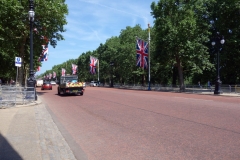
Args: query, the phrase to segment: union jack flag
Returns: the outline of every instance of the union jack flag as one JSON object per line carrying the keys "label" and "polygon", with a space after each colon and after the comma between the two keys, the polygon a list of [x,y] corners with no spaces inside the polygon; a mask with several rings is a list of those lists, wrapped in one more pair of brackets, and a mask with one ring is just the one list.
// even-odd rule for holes
{"label": "union jack flag", "polygon": [[72,64],[72,70],[73,74],[72,72],[73,76],[75,73],[76,75],[77,69],[78,66],[74,64]]}
{"label": "union jack flag", "polygon": [[38,66],[37,71],[40,71],[40,66]]}
{"label": "union jack flag", "polygon": [[42,45],[42,53],[40,57],[39,56],[39,61],[47,61],[48,59],[48,55],[47,57],[48,53],[48,45]]}
{"label": "union jack flag", "polygon": [[56,72],[53,71],[53,78],[56,78]]}
{"label": "union jack flag", "polygon": [[48,54],[48,45],[42,45],[42,55],[44,55]]}
{"label": "union jack flag", "polygon": [[62,69],[62,76],[66,76],[65,75],[66,70],[63,68]]}
{"label": "union jack flag", "polygon": [[145,69],[148,68],[148,45],[149,47],[148,43],[143,41],[144,40],[138,39],[137,40],[136,46],[137,56],[137,60],[136,65],[140,67]]}
{"label": "union jack flag", "polygon": [[33,28],[35,29],[33,30],[37,35],[39,33],[37,28]]}
{"label": "union jack flag", "polygon": [[48,44],[49,40],[46,36],[41,36],[41,40],[42,38],[45,42],[46,43]]}
{"label": "union jack flag", "polygon": [[52,79],[52,75],[53,74],[49,73],[49,79]]}
{"label": "union jack flag", "polygon": [[41,62],[46,61],[48,60],[48,58],[47,53],[46,55],[45,55],[41,57],[40,56],[40,61],[43,61]]}
{"label": "union jack flag", "polygon": [[90,56],[90,73],[92,74],[96,74],[96,65],[98,61],[98,59],[92,56]]}

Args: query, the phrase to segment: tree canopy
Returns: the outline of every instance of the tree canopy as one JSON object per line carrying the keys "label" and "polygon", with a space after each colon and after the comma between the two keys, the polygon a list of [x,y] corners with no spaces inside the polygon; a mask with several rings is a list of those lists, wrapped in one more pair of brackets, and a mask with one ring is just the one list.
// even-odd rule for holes
{"label": "tree canopy", "polygon": [[[0,67],[0,77],[5,78],[15,77],[15,57],[22,57],[22,64],[21,71],[26,75],[29,68],[30,58],[29,60],[30,29],[28,17],[29,5],[29,1],[13,0],[1,0],[0,5],[0,13],[1,17],[0,30],[0,39],[1,43],[0,54],[1,57],[0,62],[4,67]],[[67,24],[66,17],[68,10],[65,0],[34,0],[34,7],[35,15],[33,27],[34,29],[34,44],[33,50],[34,56],[34,68],[36,68],[41,64],[38,60],[41,53],[43,44],[49,44],[55,47],[57,45],[57,41],[63,40],[64,39],[61,33],[65,31],[63,27]]]}
{"label": "tree canopy", "polygon": [[[240,34],[240,23],[239,18],[240,2],[237,0],[197,0],[193,1],[185,0],[163,0],[156,2],[152,2],[150,6],[152,11],[151,13],[154,19],[154,23],[151,28],[151,41],[150,45],[151,57],[151,84],[164,84],[179,85],[180,91],[184,91],[186,83],[191,84],[196,84],[200,80],[202,85],[208,81],[214,82],[216,78],[216,53],[220,52],[220,73],[223,84],[235,84],[240,83],[240,52],[239,48]],[[105,43],[101,43],[95,50],[81,53],[77,59],[71,59],[55,66],[38,77],[41,77],[52,72],[56,72],[58,77],[61,76],[61,69],[66,67],[67,73],[71,74],[71,63],[78,64],[78,74],[81,81],[88,81],[97,80],[98,76],[90,74],[89,69],[90,55],[99,59],[100,82],[105,83],[109,83],[112,75],[115,82],[121,84],[139,84],[146,85],[147,80],[148,70],[144,70],[136,66],[136,36],[146,41],[148,40],[148,28],[142,28],[139,24],[132,27],[128,26],[120,31],[119,36],[109,37]],[[26,69],[29,63],[29,24],[27,15],[28,9],[28,3],[22,1],[14,0],[10,2],[6,0],[0,1],[1,7],[0,39],[2,46],[0,49],[2,58],[0,61],[7,69],[0,68],[0,77],[7,77],[14,76],[14,60],[12,57],[19,56],[23,57]],[[49,39],[49,44],[55,47],[57,41],[64,39],[60,33],[65,31],[63,27],[67,23],[65,17],[68,11],[67,6],[63,0],[45,1],[35,1],[36,20],[34,24],[38,31],[38,34],[34,34],[34,48],[35,64],[40,65],[37,60],[41,50],[41,44],[45,42],[41,38],[42,34]],[[215,34],[219,33],[224,36],[225,42],[219,49],[214,48],[211,43]]]}

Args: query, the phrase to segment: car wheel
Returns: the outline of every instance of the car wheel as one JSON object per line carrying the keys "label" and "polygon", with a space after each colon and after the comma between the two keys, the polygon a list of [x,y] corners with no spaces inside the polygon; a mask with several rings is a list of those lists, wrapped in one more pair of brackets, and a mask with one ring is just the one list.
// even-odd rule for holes
{"label": "car wheel", "polygon": [[63,93],[63,95],[66,96],[66,90],[64,88]]}

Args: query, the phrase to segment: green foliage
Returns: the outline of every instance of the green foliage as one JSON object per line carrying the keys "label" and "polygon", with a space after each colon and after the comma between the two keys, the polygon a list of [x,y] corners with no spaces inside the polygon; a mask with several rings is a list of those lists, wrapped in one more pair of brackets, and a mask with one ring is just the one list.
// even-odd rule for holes
{"label": "green foliage", "polygon": [[177,1],[171,0],[162,0],[157,3],[153,2],[151,6],[152,14],[156,20],[155,19],[156,35],[156,48],[155,56],[163,63],[170,65],[175,65],[178,69],[179,80],[180,90],[184,90],[184,75],[185,71],[187,76],[189,72],[190,73],[202,73],[202,71],[206,69],[210,69],[212,66],[209,60],[208,48],[203,44],[208,41],[208,37],[210,33],[208,32],[209,28],[208,22],[202,17],[206,10],[206,6],[207,2],[202,1],[199,0],[188,2],[184,0]]}
{"label": "green foliage", "polygon": [[[220,52],[220,73],[222,82],[225,84],[227,83],[232,84],[240,83],[240,49],[239,51],[240,43],[240,23],[239,18],[240,14],[239,9],[240,11],[240,2],[237,0],[219,0],[212,4],[209,8],[210,11],[212,11],[211,20],[213,21],[212,30],[211,30],[213,34],[216,32],[220,32],[221,35],[224,35],[225,40],[225,44],[222,46],[222,50]],[[211,61],[214,63],[217,55],[213,55]],[[211,53],[214,54],[216,53]]]}
{"label": "green foliage", "polygon": [[[29,7],[29,1],[10,0],[0,0],[0,13],[1,17],[0,30],[0,56],[2,57],[0,60],[0,64],[6,66],[6,68],[0,67],[0,77],[4,77],[9,78],[9,76],[16,77],[15,66],[15,57],[22,57],[22,70],[25,70],[23,74],[27,74],[26,71],[28,70],[30,61],[29,57],[30,34],[29,30],[30,30],[28,15]],[[42,51],[41,45],[47,43],[40,37],[44,36],[48,38],[51,45],[55,47],[57,45],[57,41],[63,40],[63,36],[59,33],[66,31],[62,28],[67,23],[65,17],[68,13],[67,5],[65,4],[65,0],[57,0],[53,1],[43,0],[35,0],[34,5],[35,15],[33,27],[37,29],[38,33],[34,32],[33,46],[34,60],[34,68],[36,68],[41,64],[37,61]]]}
{"label": "green foliage", "polygon": [[[184,82],[196,84],[199,80],[203,84],[209,80],[213,82],[216,77],[216,49],[212,49],[211,42],[212,37],[217,31],[224,35],[226,41],[220,52],[220,68],[221,78],[224,84],[228,83],[231,84],[240,83],[240,26],[239,16],[240,4],[239,0],[197,0],[193,1],[179,0],[161,0],[156,3],[152,2],[151,6],[153,18],[155,19],[154,24],[151,28],[150,55],[151,65],[151,80],[152,84],[168,84],[177,85],[178,81],[181,90],[184,90]],[[142,29],[140,25],[132,27],[128,26],[121,30],[119,36],[111,37],[93,51],[88,51],[79,55],[78,59],[72,59],[55,66],[40,76],[46,75],[55,71],[60,78],[62,68],[66,69],[68,75],[72,73],[71,63],[78,65],[78,75],[80,81],[89,81],[98,79],[98,74],[90,75],[89,70],[90,55],[99,59],[99,76],[101,83],[109,83],[112,73],[114,78],[114,82],[122,84],[126,83],[139,84],[144,84],[147,80],[148,70],[143,70],[136,66],[136,35],[146,41],[148,38],[148,29]],[[19,56],[23,58],[25,69],[28,69],[29,59],[29,23],[27,15],[29,8],[27,1],[9,0],[1,0],[0,5],[1,20],[0,27],[0,43],[1,41],[0,54],[1,57],[0,64],[7,67],[0,67],[0,77],[15,77],[14,57]],[[67,23],[65,17],[68,12],[67,7],[64,0],[47,1],[45,0],[35,0],[35,10],[36,14],[34,27],[38,29],[39,33],[34,35],[34,53],[35,67],[41,64],[37,61],[41,50],[41,44],[45,43],[41,38],[42,34],[49,39],[51,45],[55,47],[58,41],[64,39],[61,33],[65,31],[63,27]],[[109,64],[113,62],[113,67]]]}
{"label": "green foliage", "polygon": [[[7,1],[9,0],[1,0],[0,5],[0,13],[1,17],[0,30],[0,45],[1,43],[0,50],[0,55],[1,57],[0,62],[1,66],[5,66],[4,67],[0,67],[0,77],[5,78],[6,78],[14,77],[16,70],[15,63],[15,58],[18,54],[17,53],[18,47],[21,43],[21,41],[20,37],[21,37],[23,33],[22,32],[24,29],[24,19],[22,19],[23,15],[22,12],[24,9],[19,3],[17,0]],[[21,19],[21,21],[18,20]]]}

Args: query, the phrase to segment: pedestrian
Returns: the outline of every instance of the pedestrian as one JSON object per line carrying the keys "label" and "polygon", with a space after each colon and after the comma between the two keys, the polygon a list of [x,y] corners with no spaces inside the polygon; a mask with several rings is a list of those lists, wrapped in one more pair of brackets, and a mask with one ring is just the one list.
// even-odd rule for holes
{"label": "pedestrian", "polygon": [[198,82],[199,88],[202,88],[199,80]]}
{"label": "pedestrian", "polygon": [[2,81],[0,77],[0,87],[2,85]]}
{"label": "pedestrian", "polygon": [[212,92],[211,84],[210,80],[209,82],[208,80],[208,87]]}
{"label": "pedestrian", "polygon": [[11,78],[10,85],[15,85],[15,81],[12,79]]}
{"label": "pedestrian", "polygon": [[211,86],[211,84],[209,80],[208,82],[208,88],[212,87]]}

